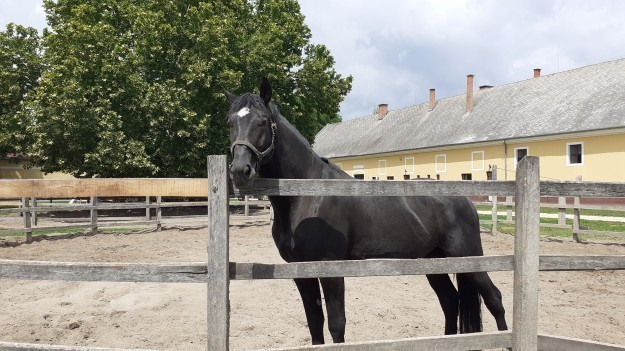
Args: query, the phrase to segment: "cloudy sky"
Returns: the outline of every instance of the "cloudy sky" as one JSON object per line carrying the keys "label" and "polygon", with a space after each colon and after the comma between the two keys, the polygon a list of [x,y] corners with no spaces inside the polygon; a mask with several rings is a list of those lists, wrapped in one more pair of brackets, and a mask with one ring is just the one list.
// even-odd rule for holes
{"label": "cloudy sky", "polygon": [[[342,105],[341,112],[343,119],[350,119],[370,114],[378,103],[388,103],[391,110],[427,101],[428,88],[436,88],[438,98],[463,94],[467,74],[475,74],[476,85],[498,85],[531,78],[533,68],[542,68],[543,75],[625,57],[625,1],[549,0],[514,1],[486,1],[344,0],[301,0],[302,11],[313,34],[313,42],[327,44],[336,60],[336,68],[341,74],[354,76],[353,89]],[[45,25],[45,17],[41,7],[41,0],[0,0],[0,28],[10,21],[42,29]]]}

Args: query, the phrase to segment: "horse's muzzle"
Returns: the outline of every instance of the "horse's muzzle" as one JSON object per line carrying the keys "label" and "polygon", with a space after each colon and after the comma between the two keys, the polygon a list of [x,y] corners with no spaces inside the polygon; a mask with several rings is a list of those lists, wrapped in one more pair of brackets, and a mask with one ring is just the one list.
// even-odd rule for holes
{"label": "horse's muzzle", "polygon": [[254,178],[256,174],[256,162],[255,157],[245,146],[238,146],[234,148],[233,154],[233,161],[230,170],[230,176],[234,184],[238,188],[249,188],[253,183]]}

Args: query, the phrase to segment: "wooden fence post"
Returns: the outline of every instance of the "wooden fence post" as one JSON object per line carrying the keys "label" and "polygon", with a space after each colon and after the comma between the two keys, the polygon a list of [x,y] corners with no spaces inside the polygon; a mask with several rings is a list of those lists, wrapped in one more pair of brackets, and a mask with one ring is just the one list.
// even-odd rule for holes
{"label": "wooden fence post", "polygon": [[512,222],[513,220],[512,211],[513,213],[513,204],[512,206],[513,201],[513,197],[511,196],[506,196],[506,204],[507,202],[506,209],[506,219],[508,222]]}
{"label": "wooden fence post", "polygon": [[91,230],[92,234],[97,234],[98,230],[97,223],[97,197],[90,197],[90,200],[92,208],[90,211],[91,226]]}
{"label": "wooden fence post", "polygon": [[562,196],[558,196],[558,224],[561,225],[566,225],[566,197]]}
{"label": "wooden fence post", "polygon": [[161,220],[162,222],[162,210],[161,206],[162,200],[162,196],[157,196],[156,200],[157,202],[158,207],[156,209],[157,222],[157,226],[156,230],[159,231],[161,231],[162,227]]}
{"label": "wooden fence post", "polygon": [[208,346],[208,351],[227,351],[229,347],[229,261],[228,228],[229,220],[227,176],[227,159],[225,155],[208,156],[208,216],[209,220],[208,229],[208,257],[207,272],[208,276],[207,295],[208,304],[207,308]]}
{"label": "wooden fence post", "polygon": [[31,214],[32,220],[32,224],[35,226],[39,225],[38,224],[38,218],[37,213],[35,210],[35,209],[37,206],[37,198],[32,198]]}
{"label": "wooden fence post", "polygon": [[245,201],[244,206],[244,214],[246,217],[249,216],[249,196],[247,195],[245,195],[244,200]]}
{"label": "wooden fence post", "polygon": [[[498,202],[497,195],[493,195],[492,198],[492,223],[491,234],[494,235],[497,233],[498,211]],[[493,164],[492,169],[492,180],[495,181],[497,180],[497,166]]]}
{"label": "wooden fence post", "polygon": [[540,192],[539,165],[539,158],[534,156],[526,156],[518,163],[516,178],[515,207],[516,211],[514,257],[514,282],[512,347],[514,351],[537,350],[538,288],[539,258]]}
{"label": "wooden fence post", "polygon": [[[581,240],[579,236],[581,216],[580,206],[581,207],[580,201],[580,197],[575,196],[577,197],[574,197],[573,220],[573,228],[572,230],[573,234],[573,238],[577,243],[581,242]],[[576,177],[576,182],[580,182],[582,181],[582,177],[581,175]]]}
{"label": "wooden fence post", "polygon": [[23,225],[27,243],[32,243],[32,235],[31,214],[29,208],[29,198],[27,197],[23,197],[22,200],[22,205],[23,213],[22,211],[23,221]]}
{"label": "wooden fence post", "polygon": [[150,213],[150,208],[148,207],[150,203],[150,196],[146,196],[145,200],[146,206],[146,221],[150,221],[151,218]]}

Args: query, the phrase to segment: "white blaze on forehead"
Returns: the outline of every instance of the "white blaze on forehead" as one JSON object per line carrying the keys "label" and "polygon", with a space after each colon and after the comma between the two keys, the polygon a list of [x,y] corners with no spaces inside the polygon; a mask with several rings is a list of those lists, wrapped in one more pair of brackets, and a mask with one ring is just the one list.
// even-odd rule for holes
{"label": "white blaze on forehead", "polygon": [[241,118],[245,116],[250,113],[250,112],[249,108],[245,107],[241,109],[237,112],[237,115]]}

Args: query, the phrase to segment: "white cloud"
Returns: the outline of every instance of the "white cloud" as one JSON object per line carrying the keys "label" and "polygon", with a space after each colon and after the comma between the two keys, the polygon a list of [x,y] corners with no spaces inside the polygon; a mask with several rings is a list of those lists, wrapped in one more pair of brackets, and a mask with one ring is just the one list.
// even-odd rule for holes
{"label": "white cloud", "polygon": [[532,77],[532,68],[542,68],[546,74],[619,58],[625,56],[625,47],[621,44],[625,34],[622,16],[625,11],[625,2],[615,1],[592,2],[547,0],[517,1],[421,1],[397,0],[389,2],[346,0],[338,2],[327,0],[301,0],[302,10],[313,33],[313,41],[327,45],[336,59],[336,68],[342,75],[354,75],[354,87],[342,106],[342,117],[348,119],[366,115],[379,103],[387,101],[392,109],[426,101],[428,88],[437,88],[437,98],[464,93],[465,75],[471,73],[476,74],[476,84],[503,84]]}

